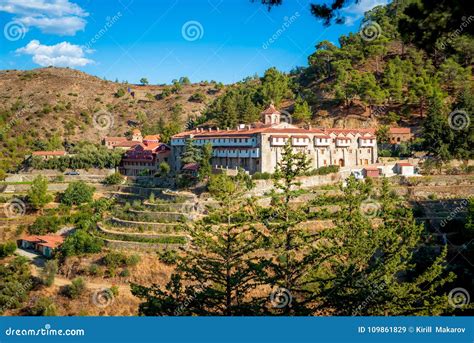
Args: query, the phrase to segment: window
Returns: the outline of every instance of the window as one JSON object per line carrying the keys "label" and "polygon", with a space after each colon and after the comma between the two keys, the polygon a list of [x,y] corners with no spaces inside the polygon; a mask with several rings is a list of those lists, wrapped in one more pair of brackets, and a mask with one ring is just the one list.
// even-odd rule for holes
{"label": "window", "polygon": [[401,140],[401,138],[399,137],[397,137],[397,142],[400,142]]}
{"label": "window", "polygon": [[370,149],[371,148],[367,149],[367,153],[370,153]]}

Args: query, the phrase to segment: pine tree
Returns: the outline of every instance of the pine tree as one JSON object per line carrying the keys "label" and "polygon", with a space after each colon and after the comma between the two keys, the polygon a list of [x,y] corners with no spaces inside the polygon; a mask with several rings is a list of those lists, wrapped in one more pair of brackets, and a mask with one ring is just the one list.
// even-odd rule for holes
{"label": "pine tree", "polygon": [[211,175],[212,168],[211,164],[211,160],[213,151],[212,147],[212,143],[208,142],[207,143],[202,146],[202,147],[199,171],[199,177],[201,180]]}
{"label": "pine tree", "polygon": [[311,110],[307,102],[300,97],[298,97],[295,102],[294,107],[293,119],[294,119],[299,122],[307,122],[311,120],[312,115]]}
{"label": "pine tree", "polygon": [[184,150],[182,154],[181,155],[181,160],[182,164],[197,163],[200,161],[200,153],[199,149],[195,146],[194,141],[192,138],[190,138],[186,140]]}
{"label": "pine tree", "polygon": [[289,141],[284,147],[281,159],[278,163],[274,175],[274,187],[277,191],[272,194],[272,202],[269,209],[261,210],[261,221],[267,228],[269,239],[267,266],[268,270],[266,283],[272,286],[273,308],[269,310],[274,314],[295,315],[306,315],[311,312],[307,305],[311,302],[311,294],[307,288],[307,278],[317,257],[313,253],[312,244],[314,240],[314,236],[306,230],[298,225],[307,220],[307,208],[291,206],[290,201],[296,197],[298,193],[297,188],[300,184],[296,178],[305,174],[309,167],[309,160],[304,152],[295,152]]}
{"label": "pine tree", "polygon": [[323,231],[318,247],[324,259],[315,269],[315,274],[321,277],[314,284],[318,299],[317,309],[330,309],[331,313],[337,315],[438,315],[450,310],[446,295],[439,289],[454,278],[453,273],[447,273],[445,263],[446,249],[432,261],[423,260],[423,267],[419,258],[423,227],[415,222],[411,209],[407,208],[389,188],[388,181],[384,179],[379,199],[375,200],[371,185],[351,177],[347,180],[347,186],[343,189],[345,202],[335,222],[337,227]]}
{"label": "pine tree", "polygon": [[440,91],[436,91],[429,100],[429,108],[427,117],[424,122],[423,127],[423,134],[425,149],[433,155],[437,159],[440,161],[446,161],[452,158],[449,147],[452,143],[454,137],[453,135],[453,131],[449,126],[446,106],[444,103],[444,97]]}
{"label": "pine tree", "polygon": [[249,315],[258,313],[261,306],[261,300],[252,298],[249,293],[258,286],[264,271],[264,262],[256,253],[263,243],[264,238],[256,224],[252,201],[242,207],[242,194],[248,190],[248,180],[240,176],[233,180],[224,174],[212,175],[209,187],[210,192],[219,204],[218,209],[210,214],[208,218],[197,222],[189,228],[192,246],[178,263],[176,272],[164,290],[157,285],[150,287],[132,285],[132,294],[147,300],[140,305],[140,313],[146,315]]}

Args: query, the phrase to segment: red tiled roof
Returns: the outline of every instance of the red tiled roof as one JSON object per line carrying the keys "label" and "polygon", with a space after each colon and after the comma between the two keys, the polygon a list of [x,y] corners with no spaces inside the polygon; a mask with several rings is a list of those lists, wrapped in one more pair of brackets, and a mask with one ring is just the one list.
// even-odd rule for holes
{"label": "red tiled roof", "polygon": [[273,104],[270,104],[268,108],[261,112],[261,114],[273,114],[275,113],[280,114],[280,112],[275,108]]}
{"label": "red tiled roof", "polygon": [[66,151],[36,151],[32,153],[32,155],[37,156],[63,156],[67,154]]}
{"label": "red tiled roof", "polygon": [[141,131],[138,129],[133,129],[132,132],[133,134],[138,133],[136,134],[140,133],[141,135]]}
{"label": "red tiled roof", "polygon": [[413,166],[413,164],[406,162],[398,162],[400,163],[395,163],[398,165],[403,167],[408,166]]}
{"label": "red tiled roof", "polygon": [[37,235],[26,235],[19,238],[23,240],[36,244],[54,249],[58,247],[63,243],[65,239],[63,236],[55,235],[43,235],[45,236]]}
{"label": "red tiled roof", "polygon": [[379,170],[378,167],[372,166],[368,166],[363,168],[367,171],[377,171]]}
{"label": "red tiled roof", "polygon": [[150,140],[151,141],[159,141],[160,139],[160,135],[148,135],[143,138],[144,141]]}
{"label": "red tiled roof", "polygon": [[299,127],[289,128],[278,128],[265,126],[257,128],[254,127],[249,129],[231,130],[195,131],[197,130],[181,132],[175,135],[171,138],[185,138],[191,135],[196,139],[205,138],[212,139],[210,138],[236,137],[246,135],[245,139],[250,135],[262,133],[274,135],[277,134],[320,134],[327,135],[331,133],[344,135],[349,134],[362,134],[367,133],[372,134],[376,131],[373,129],[321,129],[317,128],[311,129],[297,128]]}

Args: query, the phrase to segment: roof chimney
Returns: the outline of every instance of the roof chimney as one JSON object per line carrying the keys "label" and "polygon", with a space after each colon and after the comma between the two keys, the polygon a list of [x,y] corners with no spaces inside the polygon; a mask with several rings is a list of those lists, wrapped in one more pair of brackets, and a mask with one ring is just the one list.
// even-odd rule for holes
{"label": "roof chimney", "polygon": [[208,129],[209,132],[212,132],[212,128],[210,126]]}

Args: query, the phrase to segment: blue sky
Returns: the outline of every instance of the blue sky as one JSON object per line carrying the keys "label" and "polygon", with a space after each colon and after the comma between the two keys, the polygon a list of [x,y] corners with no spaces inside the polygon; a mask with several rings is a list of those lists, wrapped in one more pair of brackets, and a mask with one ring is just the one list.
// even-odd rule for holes
{"label": "blue sky", "polygon": [[173,79],[188,75],[193,82],[204,80],[215,80],[227,83],[238,81],[256,73],[260,75],[268,68],[274,66],[283,71],[288,71],[297,66],[305,66],[309,55],[320,40],[328,40],[336,43],[339,36],[358,29],[363,12],[377,5],[386,3],[386,0],[363,0],[358,4],[351,4],[342,11],[348,16],[348,24],[325,27],[309,13],[310,0],[286,0],[282,6],[276,7],[269,12],[258,1],[253,3],[249,0],[36,0],[0,0],[0,19],[3,24],[3,33],[0,37],[0,69],[28,69],[51,65],[72,67],[100,77],[138,82],[141,77],[147,77],[151,83],[168,83]]}

